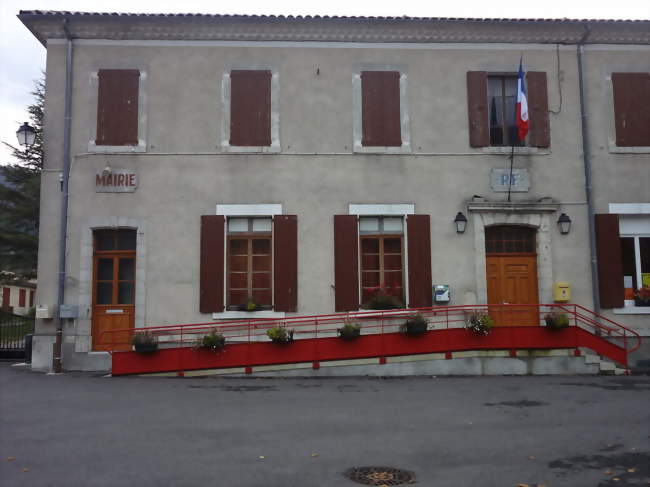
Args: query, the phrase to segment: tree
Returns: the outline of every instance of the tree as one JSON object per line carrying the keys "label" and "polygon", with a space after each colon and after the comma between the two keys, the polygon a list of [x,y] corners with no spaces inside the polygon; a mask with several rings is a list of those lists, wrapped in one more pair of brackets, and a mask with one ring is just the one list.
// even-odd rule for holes
{"label": "tree", "polygon": [[41,172],[43,167],[43,125],[45,82],[43,78],[36,81],[33,93],[34,103],[27,108],[31,125],[36,131],[35,143],[30,147],[16,147],[6,142],[2,142],[12,149],[15,162],[0,167],[0,270],[11,271],[26,278],[35,277],[37,261]]}

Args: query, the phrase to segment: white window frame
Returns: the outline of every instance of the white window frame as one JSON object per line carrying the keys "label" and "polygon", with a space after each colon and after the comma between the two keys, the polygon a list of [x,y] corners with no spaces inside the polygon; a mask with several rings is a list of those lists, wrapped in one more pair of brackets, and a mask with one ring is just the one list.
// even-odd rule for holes
{"label": "white window frame", "polygon": [[[90,109],[88,126],[89,132],[88,152],[99,153],[122,153],[145,152],[147,151],[147,71],[140,66],[110,65],[106,65],[95,70],[90,73],[89,82],[90,91],[89,100]],[[98,74],[99,69],[134,69],[139,71],[138,100],[138,145],[113,146],[96,144],[97,132],[98,96],[99,81]]]}
{"label": "white window frame", "polygon": [[[216,214],[225,216],[224,235],[224,242],[228,242],[228,217],[245,217],[249,218],[262,217],[260,218],[269,217],[273,219],[275,215],[283,215],[283,210],[282,204],[216,204]],[[265,310],[252,312],[224,310],[223,312],[212,313],[212,319],[245,319],[268,318],[285,318],[287,313],[270,310]],[[223,254],[224,270],[223,293],[223,302],[227,304],[227,274],[226,270],[227,256],[227,244],[225,244]],[[275,305],[275,290],[272,282],[272,301]],[[274,234],[272,226],[271,239],[271,245],[273,250],[274,242]],[[272,276],[275,276],[274,260],[272,257]]]}
{"label": "white window frame", "polygon": [[[242,66],[231,66],[229,70],[222,75],[221,88],[222,119],[221,134],[221,149],[226,152],[235,153],[281,153],[281,147],[279,126],[280,122],[279,118],[279,74],[277,68],[266,65],[249,65]],[[271,72],[271,145],[267,146],[234,146],[230,144],[231,99],[231,78],[230,73],[234,70],[248,70],[255,71],[262,70]]]}
{"label": "white window frame", "polygon": [[[352,81],[353,97],[353,151],[357,153],[377,153],[388,154],[411,153],[410,121],[407,98],[407,85],[408,81],[405,67],[396,65],[365,65],[356,67],[353,73]],[[362,122],[362,90],[361,71],[396,71],[400,73],[399,83],[400,89],[400,126],[402,145],[398,147],[376,146],[362,146],[363,131]]]}
{"label": "white window frame", "polygon": [[[638,285],[642,283],[641,276],[641,266],[639,238],[645,237],[650,238],[650,203],[641,203],[637,204],[610,204],[609,209],[610,213],[615,213],[620,215],[619,220],[619,232],[620,238],[634,238],[635,260],[635,272]],[[616,314],[650,314],[650,307],[644,307],[636,306],[634,300],[629,300],[625,299],[623,308],[616,308],[612,311]]]}

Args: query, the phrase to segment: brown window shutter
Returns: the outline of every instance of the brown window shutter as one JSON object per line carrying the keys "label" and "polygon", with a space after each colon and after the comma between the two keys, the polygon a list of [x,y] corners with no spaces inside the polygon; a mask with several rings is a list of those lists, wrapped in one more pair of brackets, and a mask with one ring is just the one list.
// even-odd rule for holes
{"label": "brown window shutter", "polygon": [[401,130],[400,99],[400,73],[395,71],[362,71],[361,76],[362,104],[362,146],[398,147],[402,145]]}
{"label": "brown window shutter", "polygon": [[95,143],[99,145],[112,146],[138,145],[138,104],[140,71],[136,70],[99,70],[98,78],[97,134]]}
{"label": "brown window shutter", "polygon": [[612,73],[612,79],[614,102],[616,138],[616,145],[620,147],[650,146],[650,73]]}
{"label": "brown window shutter", "polygon": [[274,217],[273,224],[274,281],[274,310],[292,312],[296,311],[297,303],[297,215],[279,215]]}
{"label": "brown window shutter", "polygon": [[271,146],[271,71],[247,70],[235,70],[230,72],[231,84],[230,115],[230,145],[237,146]]}
{"label": "brown window shutter", "polygon": [[527,88],[527,96],[530,126],[529,137],[529,142],[531,146],[536,147],[546,148],[550,146],[550,129],[548,105],[547,82],[547,76],[545,72],[535,72],[531,71],[526,74]]}
{"label": "brown window shutter", "polygon": [[430,215],[407,215],[407,222],[408,256],[408,278],[409,286],[408,307],[414,308],[432,306],[432,286],[431,263],[430,222]]}
{"label": "brown window shutter", "polygon": [[358,228],[356,215],[334,215],[334,249],[335,271],[335,311],[353,311],[359,309],[358,250]]}
{"label": "brown window shutter", "polygon": [[203,215],[201,219],[201,245],[200,268],[200,313],[222,312],[224,308],[224,240],[225,218],[221,215]]}
{"label": "brown window shutter", "polygon": [[488,105],[487,96],[487,72],[483,71],[468,71],[467,76],[468,108],[469,136],[469,142],[471,147],[484,147],[489,145]]}
{"label": "brown window shutter", "polygon": [[595,226],[600,303],[601,308],[616,308],[624,306],[624,290],[620,239],[619,230],[619,219],[617,214],[595,214]]}

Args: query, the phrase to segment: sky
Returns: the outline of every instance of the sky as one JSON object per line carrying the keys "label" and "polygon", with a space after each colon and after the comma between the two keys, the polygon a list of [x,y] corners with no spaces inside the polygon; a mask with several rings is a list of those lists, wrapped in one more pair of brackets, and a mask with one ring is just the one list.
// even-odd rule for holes
{"label": "sky", "polygon": [[[398,2],[381,2],[365,0],[330,0],[321,3],[292,0],[241,0],[227,4],[210,0],[97,0],[0,0],[0,98],[0,141],[16,144],[15,132],[21,123],[28,120],[26,108],[34,100],[30,93],[34,87],[34,80],[40,78],[45,66],[45,49],[16,17],[19,10],[51,10],[168,13],[258,14],[311,15],[392,16],[507,18],[650,19],[650,0],[618,0],[614,2],[600,2],[596,0],[546,0],[539,2],[516,0],[499,0],[493,3],[482,0],[455,0],[451,2],[406,0]],[[0,165],[12,162],[10,150],[0,143]]]}

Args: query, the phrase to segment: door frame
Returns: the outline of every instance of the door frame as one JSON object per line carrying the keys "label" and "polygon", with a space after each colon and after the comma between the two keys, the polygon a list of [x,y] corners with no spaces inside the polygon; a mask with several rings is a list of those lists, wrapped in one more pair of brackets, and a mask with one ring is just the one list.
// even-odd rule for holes
{"label": "door frame", "polygon": [[551,250],[552,234],[555,227],[554,218],[561,205],[549,202],[537,203],[509,203],[499,202],[473,201],[468,204],[467,208],[471,218],[474,229],[474,247],[477,303],[487,304],[487,283],[485,237],[485,227],[496,225],[519,225],[532,227],[537,230],[537,261],[538,295],[539,303],[553,303],[552,291],[553,281],[552,256]]}

